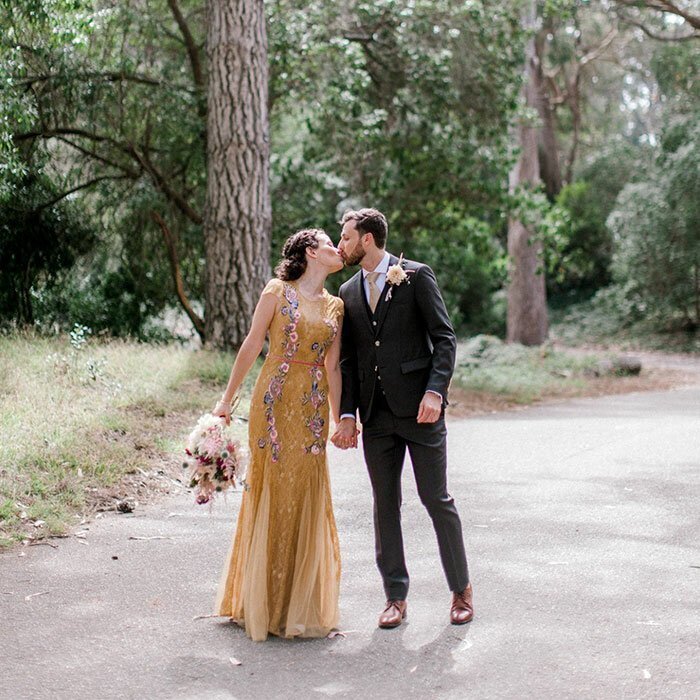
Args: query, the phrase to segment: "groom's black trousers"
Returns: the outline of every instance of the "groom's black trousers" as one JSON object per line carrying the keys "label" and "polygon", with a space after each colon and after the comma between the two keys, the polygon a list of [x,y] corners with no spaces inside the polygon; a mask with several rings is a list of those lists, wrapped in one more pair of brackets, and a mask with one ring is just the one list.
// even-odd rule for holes
{"label": "groom's black trousers", "polygon": [[377,565],[382,576],[387,599],[406,599],[409,586],[409,577],[405,562],[400,514],[401,502],[401,473],[407,447],[411,458],[419,497],[431,517],[436,534],[443,568],[451,591],[461,592],[469,582],[467,563],[460,519],[452,498],[447,490],[446,475],[446,431],[444,413],[435,424],[417,423],[415,418],[397,418],[390,410],[380,388],[375,393],[370,419],[363,425],[363,448],[374,497],[375,548]]}

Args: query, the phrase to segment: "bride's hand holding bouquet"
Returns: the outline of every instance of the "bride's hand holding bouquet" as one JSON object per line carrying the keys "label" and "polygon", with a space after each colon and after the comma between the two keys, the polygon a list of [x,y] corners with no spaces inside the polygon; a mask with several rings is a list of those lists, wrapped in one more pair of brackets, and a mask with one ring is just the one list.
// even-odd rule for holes
{"label": "bride's hand holding bouquet", "polygon": [[243,483],[244,471],[242,460],[242,449],[239,441],[235,437],[231,424],[232,409],[238,402],[237,396],[233,402],[222,400],[218,402],[212,412],[204,414],[200,417],[194,429],[188,437],[185,449],[186,457],[184,466],[189,468],[189,487],[195,489],[196,502],[200,504],[210,502],[216,493],[225,492],[237,483]]}

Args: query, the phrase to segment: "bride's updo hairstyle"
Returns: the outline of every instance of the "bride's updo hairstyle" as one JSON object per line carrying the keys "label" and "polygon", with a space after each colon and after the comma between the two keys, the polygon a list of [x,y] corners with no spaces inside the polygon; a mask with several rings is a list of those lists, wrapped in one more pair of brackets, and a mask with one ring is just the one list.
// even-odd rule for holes
{"label": "bride's updo hairstyle", "polygon": [[280,279],[284,281],[290,281],[297,280],[305,272],[307,265],[306,250],[308,248],[317,249],[319,244],[317,236],[326,233],[321,229],[305,229],[296,232],[288,238],[284,244],[282,251],[282,259],[275,269],[275,275]]}

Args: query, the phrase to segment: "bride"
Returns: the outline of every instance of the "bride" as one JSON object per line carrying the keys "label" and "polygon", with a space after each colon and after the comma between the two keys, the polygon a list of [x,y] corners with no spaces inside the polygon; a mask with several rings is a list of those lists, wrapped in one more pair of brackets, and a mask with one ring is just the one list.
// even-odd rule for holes
{"label": "bride", "polygon": [[212,413],[230,421],[231,403],[269,335],[269,351],[255,386],[250,405],[249,428],[250,462],[246,479],[250,489],[244,492],[232,547],[220,582],[215,613],[234,619],[254,641],[264,641],[269,633],[282,637],[323,637],[338,624],[338,600],[340,573],[339,545],[332,506],[326,452],[330,406],[337,424],[341,389],[339,354],[344,302],[324,290],[325,277],[343,268],[343,261],[329,237],[320,229],[300,230],[286,240],[275,277],[263,289],[253,317],[252,326],[237,355],[225,392]]}

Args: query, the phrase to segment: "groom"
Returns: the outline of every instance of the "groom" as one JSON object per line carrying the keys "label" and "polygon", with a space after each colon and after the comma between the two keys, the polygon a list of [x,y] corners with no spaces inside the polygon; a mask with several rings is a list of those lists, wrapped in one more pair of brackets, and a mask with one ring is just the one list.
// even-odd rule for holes
{"label": "groom", "polygon": [[405,562],[400,518],[401,498],[401,474],[406,448],[411,457],[418,493],[432,520],[437,537],[442,564],[452,595],[450,617],[452,624],[465,624],[473,618],[472,597],[460,519],[446,484],[446,431],[444,413],[448,386],[454,369],[456,339],[433,272],[427,265],[397,258],[384,250],[388,229],[385,215],[373,208],[345,213],[338,248],[347,266],[360,265],[361,270],[341,286],[339,293],[345,304],[341,351],[342,391],[340,424],[331,439],[336,446],[344,448],[357,446],[356,410],[363,425],[364,454],[373,491],[376,558],[388,601],[378,620],[381,628],[395,628],[406,618],[409,578]]}

